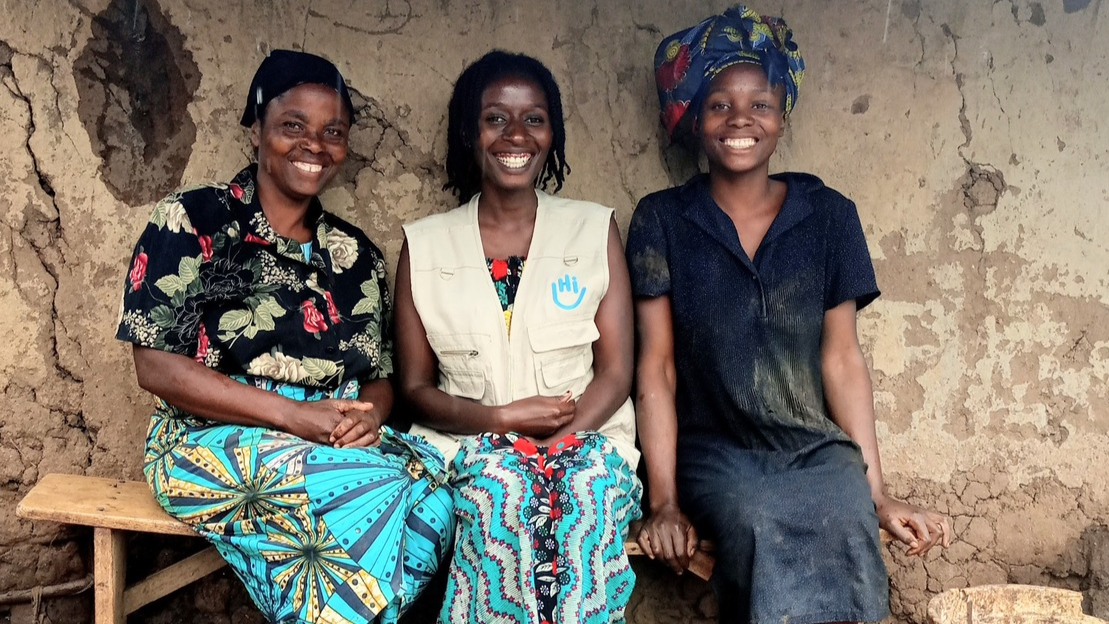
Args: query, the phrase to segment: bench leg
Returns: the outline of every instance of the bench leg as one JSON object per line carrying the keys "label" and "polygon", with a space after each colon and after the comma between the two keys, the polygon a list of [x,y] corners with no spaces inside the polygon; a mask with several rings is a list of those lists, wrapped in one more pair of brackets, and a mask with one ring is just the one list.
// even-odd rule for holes
{"label": "bench leg", "polygon": [[125,532],[106,528],[94,528],[95,624],[124,624],[124,600],[126,552],[125,551]]}

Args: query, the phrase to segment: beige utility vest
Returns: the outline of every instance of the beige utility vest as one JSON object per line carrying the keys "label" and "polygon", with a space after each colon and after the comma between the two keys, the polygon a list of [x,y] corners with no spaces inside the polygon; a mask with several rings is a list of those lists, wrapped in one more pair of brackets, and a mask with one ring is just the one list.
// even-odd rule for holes
{"label": "beige utility vest", "polygon": [[[412,298],[439,363],[439,390],[493,407],[537,395],[557,397],[569,390],[577,400],[594,376],[592,343],[600,337],[594,318],[608,287],[607,238],[612,209],[597,204],[554,197],[537,190],[539,202],[532,239],[514,303],[509,334],[503,310],[487,266],[477,221],[479,196],[445,214],[434,215],[404,226],[410,257]],[[600,429],[634,470],[640,455],[634,446],[635,422],[632,403],[629,397]],[[451,461],[457,452],[461,436],[415,425],[411,432],[424,436]]]}

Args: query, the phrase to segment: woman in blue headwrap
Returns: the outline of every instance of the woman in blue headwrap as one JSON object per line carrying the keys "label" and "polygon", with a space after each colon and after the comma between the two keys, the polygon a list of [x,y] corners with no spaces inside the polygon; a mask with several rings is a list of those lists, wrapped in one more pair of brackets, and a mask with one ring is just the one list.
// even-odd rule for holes
{"label": "woman in blue headwrap", "polygon": [[680,571],[687,567],[699,534],[715,541],[717,562],[713,578],[723,622],[808,624],[822,622],[882,620],[888,613],[887,573],[880,554],[879,525],[907,545],[909,554],[922,554],[950,537],[949,521],[941,515],[892,498],[885,493],[875,431],[871,381],[856,331],[856,312],[879,296],[872,265],[855,205],[812,175],[793,173],[769,175],[768,165],[796,99],[805,66],[785,22],[738,6],[662,41],[655,62],[663,123],[672,138],[692,136],[706,155],[709,171],[678,187],[649,195],[639,203],[631,223],[627,248],[641,346],[637,367],[637,407],[640,437],[648,471],[651,515],[637,538],[646,551]]}
{"label": "woman in blue headwrap", "polygon": [[256,160],[227,183],[196,186],[173,193],[158,203],[135,249],[124,292],[117,338],[132,343],[138,383],[158,398],[148,434],[143,471],[157,501],[170,514],[213,543],[243,583],[268,621],[282,624],[395,622],[428,582],[446,553],[453,527],[451,496],[442,456],[426,442],[383,426],[393,401],[390,308],[382,254],[360,229],[323,210],[317,195],[334,178],[345,158],[355,110],[339,70],[324,58],[300,52],[276,50],[262,62],[253,78],[241,124],[250,129]]}

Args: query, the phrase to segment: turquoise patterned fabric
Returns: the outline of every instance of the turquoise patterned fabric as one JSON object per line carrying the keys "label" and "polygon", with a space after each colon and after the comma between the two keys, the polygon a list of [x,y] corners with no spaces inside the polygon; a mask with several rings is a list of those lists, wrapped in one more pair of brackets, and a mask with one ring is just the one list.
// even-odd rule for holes
{"label": "turquoise patterned fabric", "polygon": [[[429,581],[446,554],[453,529],[451,494],[442,455],[421,439],[383,427],[378,447],[337,449],[266,428],[221,424],[190,416],[160,401],[148,434],[144,472],[157,500],[169,514],[194,527],[199,534],[213,543],[245,585],[268,621],[283,624],[362,624],[370,622],[394,623]],[[332,393],[261,379],[236,378],[299,401],[357,397],[358,384],[350,381]]]}
{"label": "turquoise patterned fabric", "polygon": [[630,523],[640,516],[641,484],[630,466],[616,451],[606,436],[598,432],[588,431],[569,434],[550,447],[538,446],[519,434],[484,434],[465,438],[452,464],[458,534],[447,583],[446,599],[439,616],[440,624],[467,622],[614,624],[625,622],[625,610],[636,582],[623,547]]}

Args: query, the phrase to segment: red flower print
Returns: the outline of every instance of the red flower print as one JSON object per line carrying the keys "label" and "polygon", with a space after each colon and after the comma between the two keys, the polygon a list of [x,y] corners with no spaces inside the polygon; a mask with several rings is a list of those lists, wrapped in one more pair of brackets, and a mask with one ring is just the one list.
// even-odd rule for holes
{"label": "red flower print", "polygon": [[326,302],[328,316],[333,325],[338,324],[340,320],[339,312],[330,292],[325,290],[324,295]]}
{"label": "red flower print", "polygon": [[138,291],[146,275],[148,260],[148,255],[140,251],[136,256],[132,267],[129,273],[129,280],[133,291]]}
{"label": "red flower print", "polygon": [[311,300],[305,300],[301,305],[301,310],[304,316],[304,330],[310,333],[316,334],[322,331],[327,331],[328,327],[323,316]]}
{"label": "red flower print", "polygon": [[535,456],[538,452],[538,450],[534,443],[527,439],[521,437],[514,441],[513,446],[516,450],[522,453],[526,456]]}
{"label": "red flower print", "polygon": [[491,264],[491,273],[494,280],[500,280],[505,278],[508,273],[508,265],[506,260],[500,259],[494,259]]}
{"label": "red flower print", "polygon": [[690,66],[691,62],[691,54],[688,45],[682,45],[677,50],[667,49],[668,60],[661,65],[656,71],[656,81],[659,87],[665,91],[671,91],[681,82]]}
{"label": "red flower print", "polygon": [[664,125],[668,133],[672,135],[675,129],[689,107],[690,102],[671,102],[667,104],[662,114]]}
{"label": "red flower print", "polygon": [[252,233],[247,233],[244,239],[245,242],[254,243],[264,245],[269,245],[269,242],[257,236]]}
{"label": "red flower print", "polygon": [[243,189],[237,184],[230,184],[230,191],[233,197],[237,200],[241,200],[244,194]]}
{"label": "red flower print", "polygon": [[199,328],[199,333],[197,353],[194,358],[198,363],[203,363],[209,350],[209,340],[206,334],[205,326],[202,323]]}
{"label": "red flower print", "polygon": [[550,517],[555,520],[556,520],[562,517],[563,510],[558,505],[558,497],[555,493],[551,493],[548,500],[551,511],[550,512]]}
{"label": "red flower print", "polygon": [[198,235],[198,240],[202,250],[202,257],[204,261],[209,261],[213,256],[212,237],[205,235]]}

